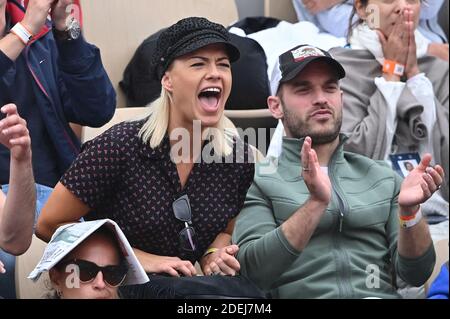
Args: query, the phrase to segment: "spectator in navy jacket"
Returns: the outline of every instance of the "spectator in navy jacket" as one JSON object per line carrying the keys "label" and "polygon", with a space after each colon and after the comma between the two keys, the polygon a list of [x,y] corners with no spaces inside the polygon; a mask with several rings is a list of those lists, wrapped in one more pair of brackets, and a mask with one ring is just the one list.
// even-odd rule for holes
{"label": "spectator in navy jacket", "polygon": [[[99,50],[86,42],[81,34],[78,21],[71,12],[79,12],[73,0],[0,0],[0,106],[12,103],[16,105],[19,113],[27,122],[32,142],[33,168],[37,189],[37,215],[64,171],[68,168],[79,152],[80,142],[70,127],[69,123],[98,127],[103,125],[109,121],[115,111],[115,92],[101,62]],[[3,191],[7,193],[10,170],[10,151],[0,144],[0,182]],[[7,269],[14,267],[0,249],[0,256]],[[0,281],[0,290],[7,286]],[[47,18],[50,13],[51,23]],[[14,289],[10,281],[9,286]]]}

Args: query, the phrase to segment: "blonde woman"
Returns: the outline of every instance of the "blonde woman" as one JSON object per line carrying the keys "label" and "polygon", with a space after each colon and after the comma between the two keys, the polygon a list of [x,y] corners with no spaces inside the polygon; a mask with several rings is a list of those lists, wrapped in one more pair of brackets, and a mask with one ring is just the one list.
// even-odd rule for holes
{"label": "blonde woman", "polygon": [[[234,256],[239,248],[230,242],[234,219],[241,209],[248,189],[253,179],[254,167],[247,155],[247,147],[224,131],[225,118],[223,112],[232,85],[231,64],[239,58],[239,50],[229,42],[226,28],[202,18],[188,18],[179,21],[164,31],[159,38],[156,52],[153,57],[155,72],[162,84],[161,98],[152,105],[150,116],[144,120],[121,123],[85,145],[83,152],[57,185],[38,221],[37,235],[47,241],[58,226],[82,218],[89,219],[110,218],[116,221],[127,236],[146,272],[153,274],[150,285],[157,285],[161,279],[160,287],[172,287],[165,276],[188,277],[198,275],[193,263],[199,262],[204,274],[236,275],[240,267]],[[147,293],[145,287],[140,297],[162,297]]]}

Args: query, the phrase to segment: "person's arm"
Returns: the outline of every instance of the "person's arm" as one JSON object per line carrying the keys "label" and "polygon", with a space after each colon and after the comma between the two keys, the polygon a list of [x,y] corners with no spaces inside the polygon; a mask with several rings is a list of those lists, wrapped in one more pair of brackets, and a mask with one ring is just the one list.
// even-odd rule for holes
{"label": "person's arm", "polygon": [[303,206],[298,209],[292,216],[281,225],[281,229],[288,242],[298,251],[303,251],[307,245],[318,224],[331,200],[331,183],[328,176],[322,171],[315,151],[311,148],[312,142],[311,137],[306,137],[301,151],[302,173],[305,183],[310,193],[310,196]]}
{"label": "person's arm", "polygon": [[[369,69],[379,63],[375,60],[365,56],[366,60],[354,59],[362,52],[342,49],[331,51],[337,53],[336,57],[348,70],[346,78],[342,80],[342,88],[344,92],[344,109],[342,131],[350,136],[346,146],[346,150],[365,155],[373,159],[385,160],[390,152],[392,141],[396,131],[397,118],[415,118],[415,121],[409,120],[408,125],[421,121],[421,114],[416,110],[426,109],[410,90],[409,86],[400,81],[400,77],[392,74],[385,74],[372,80],[371,76],[382,74],[382,66],[379,65],[380,74]],[[417,58],[412,53],[416,45],[410,45],[410,32],[409,25],[404,21],[397,24],[388,39],[379,32],[379,38],[382,45],[384,56],[389,60],[393,60],[405,65],[407,79],[412,79],[418,76]],[[412,116],[408,114],[410,110],[415,110]],[[364,64],[371,65],[365,69]],[[356,68],[355,64],[360,64]],[[365,73],[369,71],[369,76]]]}
{"label": "person's arm", "polygon": [[[209,243],[208,248],[204,251],[202,256],[199,261],[203,274],[208,275],[217,274],[234,276],[240,271],[240,265],[235,256],[239,250],[239,246],[232,244],[231,239],[235,224],[236,216],[228,221],[226,228],[219,232],[211,243]],[[251,147],[239,139],[236,139],[234,148],[245,150],[241,155],[239,151],[235,154],[240,157],[236,159],[235,163],[243,163],[242,165],[236,164],[240,171],[237,175],[240,177],[236,186],[237,190],[236,211],[236,215],[238,215],[244,204],[247,192],[253,181],[255,170],[254,164],[255,160]]]}
{"label": "person's arm", "polygon": [[230,275],[234,276],[240,271],[240,265],[235,256],[239,250],[239,246],[231,244],[231,236],[234,228],[235,218],[229,222],[227,228],[223,232],[219,233],[215,239],[211,244],[200,261],[200,265],[204,274],[207,275],[215,274]]}
{"label": "person's arm", "polygon": [[[392,143],[397,129],[399,101],[405,88],[405,83],[400,81],[400,76],[394,74],[382,73],[380,77],[375,77],[374,82],[376,90],[371,94],[370,103],[367,107],[367,111],[357,117],[352,117],[352,110],[357,110],[358,103],[352,102],[352,109],[344,114],[346,119],[344,122],[344,132],[349,132],[349,128],[352,133],[348,142],[348,150],[354,151],[375,159],[387,159],[390,152]],[[408,37],[409,29],[406,21],[398,21],[388,38],[378,30],[378,36],[383,50],[383,54],[386,60],[395,61],[406,66],[409,47],[409,41]],[[362,146],[361,142],[369,137],[370,134],[377,136],[377,145],[370,145]],[[350,94],[345,94],[344,100],[347,102],[354,97]],[[352,88],[345,85],[345,90],[358,90],[359,84]],[[406,68],[409,76],[413,77],[411,66]],[[355,97],[358,102],[362,100],[357,96],[361,93],[355,91],[356,95]],[[350,76],[361,76],[350,72]],[[416,64],[413,66],[417,68],[417,59],[415,59]],[[408,60],[412,64],[413,58]],[[362,148],[365,148],[364,152],[360,152]],[[383,68],[380,64],[380,73]]]}
{"label": "person's arm", "polygon": [[256,182],[252,185],[248,193],[244,208],[238,216],[233,235],[233,242],[238,244],[240,248],[237,256],[241,266],[241,273],[247,276],[261,288],[265,290],[272,289],[275,281],[298,257],[307,245],[331,199],[331,183],[327,175],[321,170],[315,151],[311,149],[311,140],[308,136],[305,140],[302,150],[302,166],[306,169],[301,172],[310,193],[309,199],[283,223],[279,227],[275,218],[272,206],[269,199],[264,195]]}
{"label": "person's arm", "polygon": [[[236,217],[228,221],[227,227],[216,236],[212,243],[210,243],[199,262],[204,275],[218,274],[235,276],[240,271],[240,265],[236,258],[236,255],[239,250],[239,245],[233,245],[231,241],[236,219]],[[235,149],[244,149],[243,157],[235,159],[237,163],[241,163],[246,158],[245,164],[240,165],[239,181],[237,187],[238,198],[236,204],[238,214],[243,207],[246,197],[246,195],[253,181],[255,172],[255,160],[254,155],[251,151],[251,147],[243,142],[242,140],[237,139]]]}
{"label": "person's arm", "polygon": [[[400,82],[390,82],[381,76],[381,67],[368,51],[339,48],[335,48],[330,51],[346,70],[346,77],[340,81],[340,86],[343,93],[343,118],[341,131],[349,137],[345,145],[346,150],[360,154],[376,160],[384,160],[387,154],[395,132],[396,114],[397,105],[404,91],[405,84]],[[376,67],[380,67],[380,72],[373,71]]]}
{"label": "person's arm", "polygon": [[265,290],[273,288],[274,283],[295,260],[301,253],[295,250],[289,243],[284,236],[275,218],[272,206],[269,199],[265,197],[256,180],[250,188],[243,208],[238,216],[232,237],[232,242],[239,246],[239,250],[237,254],[237,259],[240,264],[240,273],[247,277],[259,287]]}
{"label": "person's arm", "polygon": [[[78,39],[70,41],[55,39],[58,51],[59,81],[60,93],[66,119],[70,122],[86,126],[99,127],[107,123],[112,117],[115,111],[116,103],[116,96],[115,91],[105,70],[102,63],[99,49],[93,45],[87,43],[82,34]],[[52,9],[52,17],[55,28],[60,31],[65,29],[68,14],[66,8],[73,2],[70,0],[59,0]]]}
{"label": "person's arm", "polygon": [[449,62],[449,44],[447,43],[438,43],[434,42],[429,44],[427,54],[441,59],[447,62]]}
{"label": "person's arm", "polygon": [[11,154],[10,167],[10,171],[9,190],[6,199],[2,192],[0,196],[0,247],[4,250],[14,255],[19,255],[25,252],[31,244],[36,205],[36,196],[31,157],[31,142],[26,123],[17,113],[17,107],[13,104],[9,104],[1,107],[1,112],[6,114],[6,118],[0,121],[0,142],[9,149]]}
{"label": "person's arm", "polygon": [[431,237],[426,219],[420,217],[420,205],[430,198],[436,190],[438,190],[444,179],[444,172],[441,166],[437,165],[433,167],[429,166],[431,161],[431,154],[425,154],[419,164],[414,170],[410,172],[401,185],[400,192],[398,196],[398,215],[400,219],[400,225],[398,239],[398,256],[396,266],[397,272],[405,282],[418,286],[422,285],[432,273],[435,262],[435,254]]}
{"label": "person's arm", "polygon": [[90,208],[82,201],[71,192],[59,181],[55,187],[47,202],[42,209],[36,227],[36,236],[45,242],[49,242],[57,228],[65,224],[77,222],[89,212]]}
{"label": "person's arm", "polygon": [[[41,211],[37,224],[36,235],[44,241],[49,241],[51,237],[58,227],[64,224],[76,222],[91,210],[95,210],[109,200],[115,194],[117,182],[121,177],[124,161],[122,146],[119,142],[122,131],[118,128],[111,128],[94,139],[85,143],[80,154],[79,154],[70,167],[64,174],[56,185],[52,193]],[[107,164],[99,160],[100,155],[108,159]]]}
{"label": "person's arm", "polygon": [[[431,158],[431,154],[425,154],[417,167],[408,174],[401,186],[398,202],[399,206],[399,213],[401,217],[408,217],[419,209],[421,204],[430,198],[434,192],[438,190],[444,179],[444,172],[441,166],[437,165],[433,167],[430,166]],[[432,244],[431,238],[426,220],[422,218],[419,223],[414,226],[405,228],[400,228],[398,248],[399,254],[408,258],[416,258],[422,255]]]}

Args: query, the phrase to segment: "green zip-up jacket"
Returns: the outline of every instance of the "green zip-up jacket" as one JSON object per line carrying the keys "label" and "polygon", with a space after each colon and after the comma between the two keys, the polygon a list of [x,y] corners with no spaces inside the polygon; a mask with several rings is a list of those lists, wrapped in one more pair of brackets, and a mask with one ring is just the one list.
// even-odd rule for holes
{"label": "green zip-up jacket", "polygon": [[248,192],[244,207],[237,219],[232,238],[240,247],[237,257],[241,265],[241,272],[274,298],[364,298],[368,297],[399,298],[393,285],[393,273],[413,286],[421,286],[432,273],[435,261],[435,254],[433,244],[420,258],[408,259],[397,254],[397,239],[399,230],[397,201],[402,179],[383,162],[375,161],[363,156],[343,151],[342,146],[346,136],[341,135],[341,143],[333,155],[328,167],[328,174],[332,183],[333,193],[332,199],[305,249],[299,252],[289,244],[280,227],[310,196],[301,174],[300,151],[304,140],[284,138],[283,149],[276,170],[272,161],[257,164],[254,181]]}

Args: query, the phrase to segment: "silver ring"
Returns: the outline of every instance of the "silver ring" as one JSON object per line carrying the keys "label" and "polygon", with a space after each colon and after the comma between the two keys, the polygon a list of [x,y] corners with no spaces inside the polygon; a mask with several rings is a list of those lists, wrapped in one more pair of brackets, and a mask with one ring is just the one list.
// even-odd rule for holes
{"label": "silver ring", "polygon": [[305,171],[310,171],[310,168],[305,167],[307,168],[303,167],[302,170]]}

